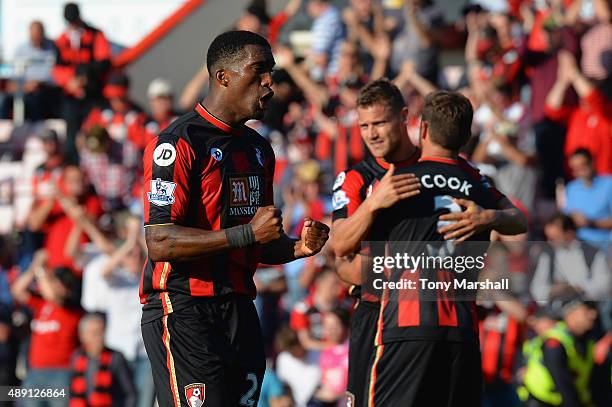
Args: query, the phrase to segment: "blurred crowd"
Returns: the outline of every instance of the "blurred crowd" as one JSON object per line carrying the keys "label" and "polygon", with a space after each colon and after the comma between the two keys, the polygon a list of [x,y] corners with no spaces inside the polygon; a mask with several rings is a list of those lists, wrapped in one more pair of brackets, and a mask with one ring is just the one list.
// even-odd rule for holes
{"label": "blurred crowd", "polygon": [[[410,112],[407,124],[412,142],[418,145],[418,130],[424,95],[438,88],[459,90],[471,99],[475,112],[472,138],[463,154],[530,218],[530,234],[495,239],[508,243],[497,264],[515,276],[512,297],[482,302],[481,334],[486,406],[519,405],[517,390],[524,372],[521,350],[527,339],[543,333],[548,321],[557,318],[545,298],[569,288],[596,302],[597,315],[589,328],[597,347],[593,359],[605,378],[591,389],[594,405],[611,405],[610,381],[611,307],[612,275],[610,263],[612,228],[612,2],[605,0],[496,0],[466,1],[459,18],[451,21],[436,0],[289,0],[282,10],[272,15],[263,0],[253,0],[230,29],[256,31],[270,40],[277,65],[273,75],[275,95],[264,120],[247,122],[270,141],[276,155],[275,204],[282,209],[286,234],[297,235],[305,215],[331,224],[331,187],[337,174],[369,154],[361,139],[355,104],[359,89],[370,80],[388,76],[402,91]],[[21,113],[26,118],[0,145],[0,207],[23,216],[9,216],[10,228],[0,236],[0,384],[66,388],[72,405],[152,406],[154,402],[153,383],[140,332],[139,279],[146,252],[142,224],[142,153],[149,140],[207,93],[208,71],[200,67],[184,89],[176,90],[160,71],[147,90],[148,106],[139,106],[130,99],[130,78],[113,66],[110,46],[103,32],[84,21],[76,3],[64,7],[66,29],[59,38],[48,39],[41,21],[30,22],[28,42],[18,47],[16,56],[29,62],[20,75],[1,79],[0,118],[10,119]],[[255,276],[258,306],[269,362],[259,406],[333,406],[342,404],[347,380],[349,325],[354,300],[335,272],[333,253],[325,249],[320,255],[281,266],[261,266]],[[551,241],[553,249],[532,256],[528,241]],[[580,267],[569,270],[562,268],[568,257],[578,256]],[[18,162],[18,174],[1,171]],[[15,99],[23,102],[23,112],[14,111]],[[54,399],[48,405],[65,405],[66,399]]]}

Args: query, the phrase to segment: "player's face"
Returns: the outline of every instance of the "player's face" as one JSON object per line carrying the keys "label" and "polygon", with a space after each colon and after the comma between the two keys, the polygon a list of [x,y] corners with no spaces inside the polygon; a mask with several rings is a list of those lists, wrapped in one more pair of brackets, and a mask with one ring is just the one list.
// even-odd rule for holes
{"label": "player's face", "polygon": [[370,106],[360,107],[357,108],[360,129],[361,135],[370,152],[377,158],[383,158],[388,157],[391,153],[399,148],[401,143],[401,138],[406,136],[406,126],[405,122],[406,116],[406,108],[404,108],[400,114],[394,114],[391,108],[383,104],[377,103]]}
{"label": "player's face", "polygon": [[232,102],[237,109],[239,114],[248,119],[262,119],[268,105],[274,94],[272,90],[273,81],[272,78],[272,69],[275,64],[271,49],[268,47],[250,45],[245,48],[247,56],[235,73],[236,75],[232,80]]}

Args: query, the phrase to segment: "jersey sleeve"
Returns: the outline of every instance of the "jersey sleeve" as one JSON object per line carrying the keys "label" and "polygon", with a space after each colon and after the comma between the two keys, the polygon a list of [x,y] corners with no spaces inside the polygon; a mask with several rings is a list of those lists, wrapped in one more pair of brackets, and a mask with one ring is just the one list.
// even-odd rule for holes
{"label": "jersey sleeve", "polygon": [[334,221],[338,219],[347,218],[352,215],[363,201],[361,191],[364,186],[364,180],[360,173],[354,170],[347,170],[349,171],[339,173],[334,183],[333,188],[332,204],[333,210],[332,217]]}
{"label": "jersey sleeve", "polygon": [[188,209],[190,197],[190,180],[194,163],[195,154],[190,144],[184,139],[172,134],[162,134],[147,145],[144,155],[144,176],[143,195],[145,226],[165,224],[184,224]]}

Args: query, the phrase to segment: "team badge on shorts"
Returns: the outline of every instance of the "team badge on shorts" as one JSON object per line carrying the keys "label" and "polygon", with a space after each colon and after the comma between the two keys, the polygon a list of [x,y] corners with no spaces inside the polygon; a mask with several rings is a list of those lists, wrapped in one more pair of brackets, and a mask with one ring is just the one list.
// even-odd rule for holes
{"label": "team badge on shorts", "polygon": [[194,383],[188,385],[184,387],[185,391],[185,395],[187,402],[190,407],[202,407],[204,403],[205,397],[205,384],[201,383]]}

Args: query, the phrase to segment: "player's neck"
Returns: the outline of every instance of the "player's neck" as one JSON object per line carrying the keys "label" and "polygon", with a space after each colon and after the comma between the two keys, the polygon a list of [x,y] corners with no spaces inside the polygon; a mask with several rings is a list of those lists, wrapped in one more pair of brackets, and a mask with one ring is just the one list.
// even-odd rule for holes
{"label": "player's neck", "polygon": [[230,105],[219,97],[211,93],[199,103],[211,114],[228,125],[233,128],[237,128],[241,126],[246,120],[242,118],[238,117],[237,113],[230,111],[227,107]]}
{"label": "player's neck", "polygon": [[411,143],[405,146],[399,150],[395,151],[393,155],[383,158],[383,160],[389,163],[398,163],[403,162],[409,160],[416,152],[417,148]]}
{"label": "player's neck", "polygon": [[431,157],[446,158],[450,158],[454,159],[458,157],[458,151],[449,150],[437,145],[426,144],[421,146],[422,150],[421,157]]}

